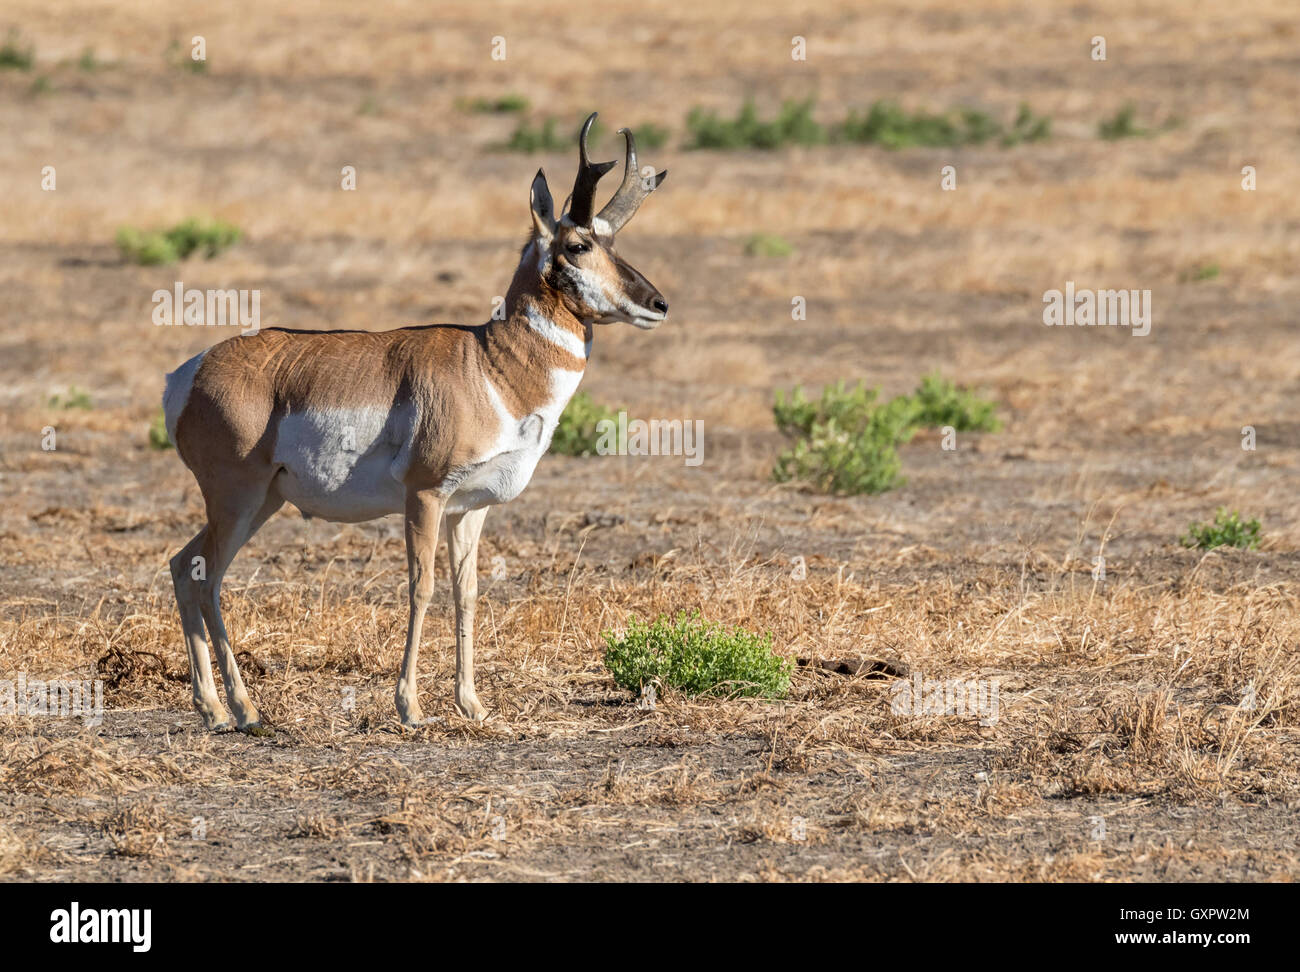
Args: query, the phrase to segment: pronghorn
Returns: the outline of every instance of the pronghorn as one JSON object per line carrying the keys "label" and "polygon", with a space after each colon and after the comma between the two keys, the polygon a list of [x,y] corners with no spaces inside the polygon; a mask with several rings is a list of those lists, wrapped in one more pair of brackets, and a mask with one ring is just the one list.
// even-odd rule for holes
{"label": "pronghorn", "polygon": [[473,648],[478,540],[488,506],[511,500],[525,488],[581,378],[591,350],[594,324],[620,321],[651,330],[666,318],[668,305],[658,290],[614,252],[614,237],[667,174],[639,173],[633,135],[625,128],[625,170],[620,188],[598,214],[593,211],[596,182],[617,163],[590,163],[586,144],[594,112],[579,134],[579,167],[568,210],[557,217],[543,170],[538,170],[530,191],[532,229],[504,301],[505,319],[474,326],[433,324],[378,332],[264,329],[254,335],[233,337],[195,356],[168,375],[163,399],[167,432],[202,491],[208,522],[170,562],[191,669],[194,705],[209,730],[229,729],[229,718],[217,695],[203,631],[206,624],[238,730],[257,729],[261,722],[241,677],[218,603],[223,576],[238,551],[286,500],[307,516],[352,523],[403,512],[408,566],[409,621],[395,704],[404,726],[421,724],[416,672],[422,624],[432,591],[439,523],[445,517],[456,624],[455,708],[468,719],[486,718],[474,687]]}

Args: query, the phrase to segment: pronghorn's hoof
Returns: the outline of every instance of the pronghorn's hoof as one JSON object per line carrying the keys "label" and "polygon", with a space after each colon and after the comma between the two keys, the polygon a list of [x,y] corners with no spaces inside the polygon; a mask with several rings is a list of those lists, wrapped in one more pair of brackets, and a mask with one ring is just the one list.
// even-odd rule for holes
{"label": "pronghorn's hoof", "polygon": [[218,704],[204,704],[201,699],[195,699],[194,708],[207,731],[215,733],[229,730],[232,726],[232,717],[226,709]]}
{"label": "pronghorn's hoof", "polygon": [[482,723],[488,718],[488,712],[476,699],[463,702],[454,702],[454,708],[462,717],[477,723]]}
{"label": "pronghorn's hoof", "polygon": [[403,719],[400,724],[404,730],[416,730],[438,724],[444,723],[446,720],[442,717],[433,717],[423,718],[413,720]]}
{"label": "pronghorn's hoof", "polygon": [[259,721],[240,728],[239,732],[256,737],[271,737],[275,736],[275,731],[265,726]]}

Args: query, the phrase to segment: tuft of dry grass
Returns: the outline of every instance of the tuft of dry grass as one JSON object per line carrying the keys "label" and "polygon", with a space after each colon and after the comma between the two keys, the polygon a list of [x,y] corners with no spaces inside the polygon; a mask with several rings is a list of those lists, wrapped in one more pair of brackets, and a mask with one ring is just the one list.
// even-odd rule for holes
{"label": "tuft of dry grass", "polygon": [[180,823],[169,810],[154,798],[144,798],[120,807],[107,815],[101,826],[101,832],[111,841],[112,853],[118,856],[149,859],[167,857],[170,852],[168,831],[176,829]]}

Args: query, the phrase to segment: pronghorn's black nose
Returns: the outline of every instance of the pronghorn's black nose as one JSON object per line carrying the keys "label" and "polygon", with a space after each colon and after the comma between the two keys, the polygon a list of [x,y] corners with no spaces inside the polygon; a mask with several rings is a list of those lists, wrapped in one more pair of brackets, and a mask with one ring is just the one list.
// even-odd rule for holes
{"label": "pronghorn's black nose", "polygon": [[652,300],[652,305],[654,308],[662,313],[666,314],[668,310],[668,304],[661,296]]}

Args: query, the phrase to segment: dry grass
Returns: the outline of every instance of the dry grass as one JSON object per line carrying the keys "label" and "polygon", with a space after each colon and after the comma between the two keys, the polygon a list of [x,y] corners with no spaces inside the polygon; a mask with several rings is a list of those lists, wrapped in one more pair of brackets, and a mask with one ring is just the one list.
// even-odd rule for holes
{"label": "dry grass", "polygon": [[175,827],[177,823],[167,809],[152,799],[146,799],[128,805],[114,811],[104,821],[101,828],[112,844],[112,853],[121,857],[152,858],[166,857],[169,853],[168,833],[169,825]]}

